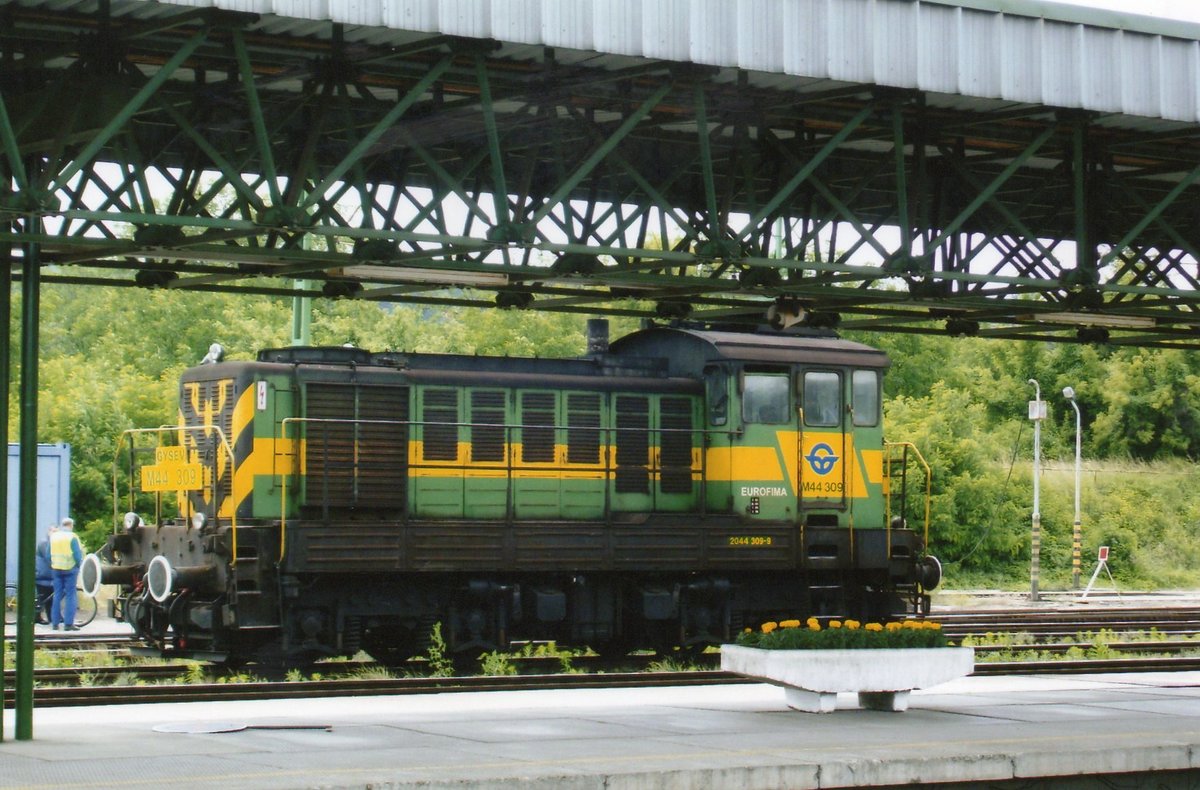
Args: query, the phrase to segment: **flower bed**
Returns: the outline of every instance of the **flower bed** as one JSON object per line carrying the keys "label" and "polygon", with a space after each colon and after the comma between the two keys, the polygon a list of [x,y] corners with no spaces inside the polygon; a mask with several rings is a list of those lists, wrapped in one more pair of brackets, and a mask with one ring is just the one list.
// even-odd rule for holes
{"label": "flower bed", "polygon": [[722,645],[722,669],[783,686],[789,707],[808,712],[831,712],[836,708],[837,692],[857,692],[860,705],[871,710],[906,711],[910,691],[935,685],[971,673],[974,665],[974,652],[972,648],[950,647],[938,624],[919,621],[883,625],[869,622],[865,627],[854,621],[832,621],[824,626],[812,618],[803,625],[796,620],[765,624],[760,630],[743,632],[735,645]]}
{"label": "flower bed", "polygon": [[949,643],[937,622],[912,620],[885,624],[868,623],[864,626],[854,620],[831,620],[823,627],[816,618],[810,618],[802,624],[798,619],[764,623],[759,630],[746,629],[736,640],[737,645],[767,649],[874,649],[897,648],[931,648],[948,647]]}

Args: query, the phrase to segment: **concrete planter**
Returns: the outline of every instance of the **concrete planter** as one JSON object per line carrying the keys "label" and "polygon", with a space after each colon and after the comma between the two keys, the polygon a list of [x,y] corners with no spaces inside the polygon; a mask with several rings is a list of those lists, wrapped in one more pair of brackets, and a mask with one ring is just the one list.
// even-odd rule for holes
{"label": "concrete planter", "polygon": [[788,706],[804,712],[831,712],[836,708],[837,692],[857,692],[861,707],[877,710],[902,711],[908,708],[909,691],[935,685],[970,674],[974,665],[973,648],[927,648],[828,650],[772,650],[731,645],[721,645],[721,669],[784,687]]}

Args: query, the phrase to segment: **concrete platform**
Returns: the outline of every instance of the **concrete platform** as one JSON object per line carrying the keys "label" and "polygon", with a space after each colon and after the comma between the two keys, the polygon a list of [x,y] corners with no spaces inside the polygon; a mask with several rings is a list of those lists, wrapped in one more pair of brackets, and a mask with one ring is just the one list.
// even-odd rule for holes
{"label": "concrete platform", "polygon": [[819,715],[788,710],[782,689],[763,684],[628,690],[468,693],[327,700],[183,704],[36,710],[34,741],[13,742],[12,711],[6,713],[5,740],[0,746],[0,788],[295,788],[434,787],[617,789],[830,788],[949,782],[1059,787],[1072,776],[1071,786],[1145,786],[1148,772],[1185,772],[1153,776],[1157,786],[1200,787],[1200,678],[1200,672],[1059,677],[969,677],[913,694],[907,713],[859,710],[852,694],[840,700],[838,713]]}

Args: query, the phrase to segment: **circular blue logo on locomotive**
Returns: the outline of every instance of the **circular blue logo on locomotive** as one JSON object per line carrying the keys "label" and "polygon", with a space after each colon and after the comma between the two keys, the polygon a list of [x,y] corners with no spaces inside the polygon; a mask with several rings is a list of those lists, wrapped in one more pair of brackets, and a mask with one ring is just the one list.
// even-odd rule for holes
{"label": "circular blue logo on locomotive", "polygon": [[834,468],[839,458],[828,444],[822,442],[815,445],[805,457],[814,473],[822,476],[831,472]]}

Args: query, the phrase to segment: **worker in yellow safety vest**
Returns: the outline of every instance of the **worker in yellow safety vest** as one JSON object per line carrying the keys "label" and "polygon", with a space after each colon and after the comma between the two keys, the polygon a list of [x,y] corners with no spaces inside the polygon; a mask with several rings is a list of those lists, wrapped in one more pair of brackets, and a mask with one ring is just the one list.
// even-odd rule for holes
{"label": "worker in yellow safety vest", "polygon": [[73,532],[74,520],[68,517],[63,519],[59,529],[50,536],[50,561],[53,578],[53,597],[50,614],[51,627],[58,631],[61,626],[68,631],[78,630],[74,623],[76,610],[76,581],[83,558],[82,548],[79,539]]}

